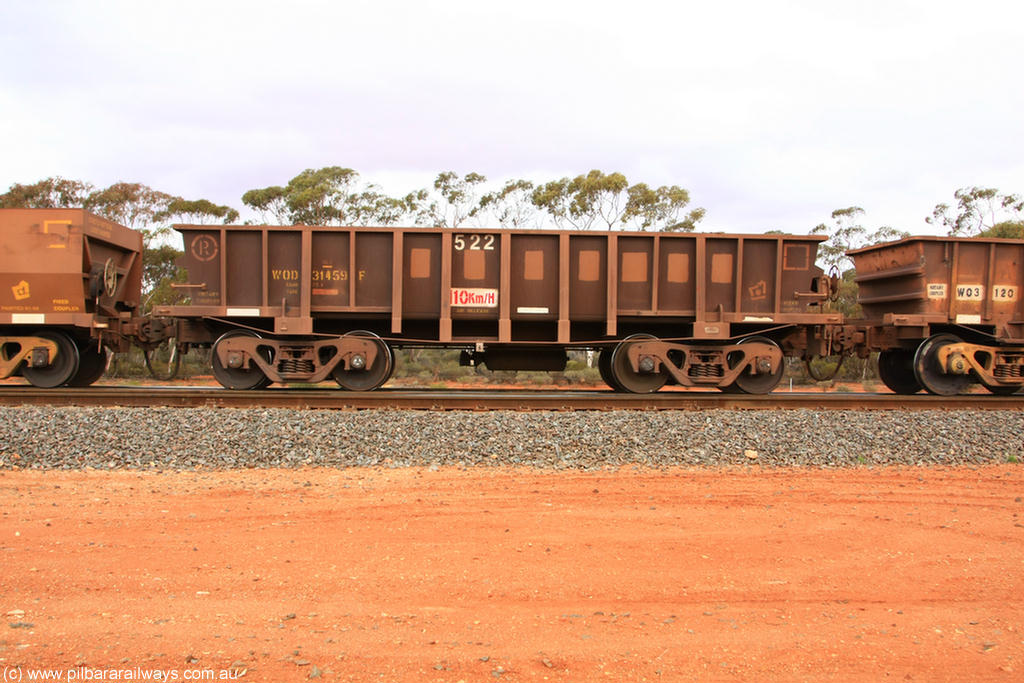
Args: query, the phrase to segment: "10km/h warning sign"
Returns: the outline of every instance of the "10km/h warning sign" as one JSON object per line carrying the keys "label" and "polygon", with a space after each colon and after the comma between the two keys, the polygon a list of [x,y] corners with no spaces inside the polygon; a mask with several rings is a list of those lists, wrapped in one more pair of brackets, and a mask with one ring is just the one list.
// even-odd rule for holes
{"label": "10km/h warning sign", "polygon": [[451,287],[450,304],[454,307],[473,307],[496,308],[498,304],[498,289],[474,288],[461,288]]}

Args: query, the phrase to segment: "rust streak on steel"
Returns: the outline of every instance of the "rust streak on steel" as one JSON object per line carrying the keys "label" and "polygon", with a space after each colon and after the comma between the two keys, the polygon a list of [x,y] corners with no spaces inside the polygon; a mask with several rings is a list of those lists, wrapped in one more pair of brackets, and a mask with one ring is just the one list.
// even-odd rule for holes
{"label": "rust streak on steel", "polygon": [[841,410],[1024,410],[1024,396],[1008,397],[981,395],[946,397],[926,395],[795,393],[786,392],[767,395],[740,395],[715,392],[663,392],[655,394],[622,394],[609,391],[477,390],[381,390],[370,392],[351,392],[334,389],[286,388],[251,391],[230,391],[218,388],[194,387],[113,387],[67,388],[42,390],[29,386],[0,386],[0,405],[180,407],[269,408],[352,410],[368,409],[485,411],[490,410],[705,410],[709,409],[764,410],[812,409]]}

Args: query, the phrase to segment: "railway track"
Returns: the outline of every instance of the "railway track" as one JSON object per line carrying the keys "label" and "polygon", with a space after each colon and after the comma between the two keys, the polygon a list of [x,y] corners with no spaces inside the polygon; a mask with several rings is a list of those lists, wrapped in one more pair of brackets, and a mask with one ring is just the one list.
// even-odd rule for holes
{"label": "railway track", "polygon": [[767,395],[742,395],[717,392],[663,392],[652,394],[625,394],[609,391],[531,390],[483,390],[385,389],[369,392],[356,392],[315,388],[274,388],[255,391],[231,391],[215,387],[99,386],[84,388],[39,389],[30,386],[9,385],[0,387],[0,406],[34,405],[69,406],[192,407],[320,409],[345,410],[378,409],[413,410],[515,410],[520,411],[543,410],[706,410],[710,409],[759,410],[823,409],[834,410],[1024,410],[1024,395],[1006,397],[976,394],[948,397],[925,395],[779,392]]}

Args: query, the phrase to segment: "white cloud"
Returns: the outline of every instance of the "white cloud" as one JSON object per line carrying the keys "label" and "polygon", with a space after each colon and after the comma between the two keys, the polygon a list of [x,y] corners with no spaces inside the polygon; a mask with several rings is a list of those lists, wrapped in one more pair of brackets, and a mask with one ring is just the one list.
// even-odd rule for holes
{"label": "white cloud", "polygon": [[101,183],[134,179],[168,191],[239,205],[242,192],[253,187],[284,183],[304,167],[347,165],[396,193],[390,182],[425,185],[439,170],[480,171],[492,177],[555,177],[596,168],[625,171],[632,180],[683,185],[708,212],[707,226],[725,230],[808,229],[839,206],[863,205],[869,222],[925,231],[923,217],[961,185],[984,184],[1024,193],[1019,116],[1024,100],[1015,80],[1024,52],[1017,35],[1024,11],[1017,3],[863,2],[837,8],[833,3],[541,2],[530,0],[512,4],[392,2],[72,2],[6,6],[0,9],[0,56],[9,66],[0,82],[4,163],[0,168],[0,187],[58,174]]}

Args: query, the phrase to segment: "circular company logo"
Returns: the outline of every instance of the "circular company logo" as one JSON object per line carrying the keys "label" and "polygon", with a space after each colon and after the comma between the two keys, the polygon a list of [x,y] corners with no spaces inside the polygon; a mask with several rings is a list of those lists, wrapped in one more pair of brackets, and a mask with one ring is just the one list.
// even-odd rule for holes
{"label": "circular company logo", "polygon": [[190,250],[194,257],[201,261],[209,261],[215,258],[218,254],[218,243],[211,235],[198,235],[191,241]]}

